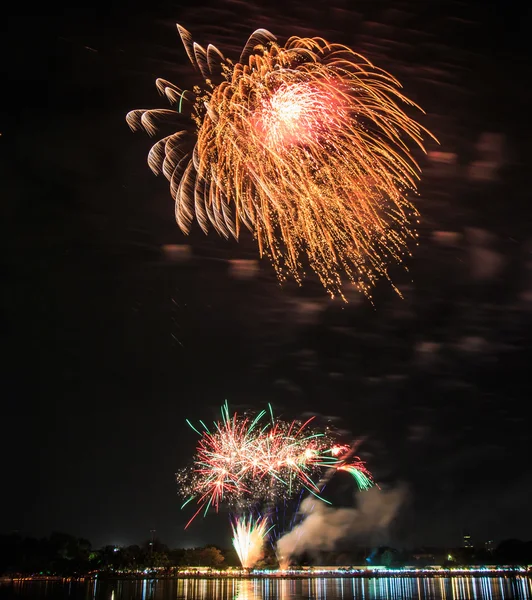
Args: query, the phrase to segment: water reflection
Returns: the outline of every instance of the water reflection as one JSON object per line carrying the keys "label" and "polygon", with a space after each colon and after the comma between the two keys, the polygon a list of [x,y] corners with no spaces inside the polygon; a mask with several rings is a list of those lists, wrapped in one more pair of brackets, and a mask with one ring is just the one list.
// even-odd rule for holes
{"label": "water reflection", "polygon": [[328,578],[291,579],[259,579],[224,581],[217,581],[199,588],[189,589],[189,594],[177,595],[187,600],[298,600],[302,599],[325,600],[405,600],[410,599],[435,600],[532,600],[532,581],[528,578],[468,578],[375,578],[371,579],[347,578],[332,579]]}
{"label": "water reflection", "polygon": [[532,579],[525,577],[476,577],[430,578],[383,577],[379,578],[263,578],[237,579],[225,578],[150,580],[99,581],[62,583],[49,581],[45,582],[24,581],[9,583],[0,583],[0,600],[311,600],[532,600]]}

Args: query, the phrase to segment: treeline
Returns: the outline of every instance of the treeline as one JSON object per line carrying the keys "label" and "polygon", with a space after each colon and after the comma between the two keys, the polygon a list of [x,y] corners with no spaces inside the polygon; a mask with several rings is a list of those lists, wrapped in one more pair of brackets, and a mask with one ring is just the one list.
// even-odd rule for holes
{"label": "treeline", "polygon": [[341,565],[360,565],[392,567],[399,568],[409,566],[420,568],[437,565],[447,568],[491,565],[526,566],[532,564],[532,541],[525,542],[515,539],[509,539],[501,542],[497,547],[490,549],[483,547],[435,548],[398,549],[387,546],[364,550],[361,549],[341,552],[331,552],[302,556],[297,559],[301,564]]}
{"label": "treeline", "polygon": [[233,550],[226,550],[213,546],[185,549],[172,549],[158,540],[144,542],[143,544],[119,547],[109,545],[95,550],[88,540],[57,532],[48,537],[42,538],[23,537],[17,534],[0,535],[0,575],[16,574],[78,576],[97,571],[109,573],[167,569],[189,566],[206,566],[220,568],[239,565],[238,558]]}
{"label": "treeline", "polygon": [[[171,549],[159,540],[147,541],[142,544],[119,547],[109,545],[95,550],[88,540],[62,533],[54,533],[48,537],[42,538],[23,537],[17,534],[0,535],[0,575],[39,575],[80,576],[95,572],[113,575],[157,570],[159,574],[170,574],[178,568],[199,566],[217,568],[223,568],[240,566],[235,551],[212,546],[184,549]],[[397,549],[387,546],[372,548],[349,548],[336,552],[306,553],[293,559],[292,566],[357,566],[361,565],[393,567],[439,565],[446,567],[485,565],[532,565],[532,541],[525,542],[513,539],[502,541],[494,550],[483,548],[420,548],[412,550]],[[264,551],[264,556],[256,567],[276,568],[278,563],[273,549],[268,544]]]}

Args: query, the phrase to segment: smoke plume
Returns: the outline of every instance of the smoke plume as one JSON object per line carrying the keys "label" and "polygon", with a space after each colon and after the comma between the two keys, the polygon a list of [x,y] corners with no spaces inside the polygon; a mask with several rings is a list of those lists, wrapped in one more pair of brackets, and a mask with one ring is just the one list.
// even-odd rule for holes
{"label": "smoke plume", "polygon": [[291,557],[301,554],[306,551],[329,551],[334,549],[337,542],[347,538],[384,532],[397,513],[406,495],[405,490],[400,488],[388,491],[383,491],[373,488],[367,491],[357,494],[357,508],[333,508],[313,497],[306,498],[301,504],[300,513],[304,516],[303,521],[278,541],[277,546],[277,554],[281,563],[288,564]]}

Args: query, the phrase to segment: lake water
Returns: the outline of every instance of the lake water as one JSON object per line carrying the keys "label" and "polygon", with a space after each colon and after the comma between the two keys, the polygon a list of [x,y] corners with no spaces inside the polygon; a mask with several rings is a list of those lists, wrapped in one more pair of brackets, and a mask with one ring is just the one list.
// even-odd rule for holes
{"label": "lake water", "polygon": [[192,579],[80,582],[63,583],[59,582],[28,582],[0,583],[0,600],[311,600],[519,600],[532,600],[532,580],[524,577],[508,578],[469,577],[465,578],[382,578],[369,579],[353,578],[267,579]]}

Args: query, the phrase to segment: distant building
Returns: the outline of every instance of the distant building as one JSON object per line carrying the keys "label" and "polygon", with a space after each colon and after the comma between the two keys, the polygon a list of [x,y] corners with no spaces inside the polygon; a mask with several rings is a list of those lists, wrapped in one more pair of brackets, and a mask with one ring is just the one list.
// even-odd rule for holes
{"label": "distant building", "polygon": [[468,532],[464,532],[463,537],[463,547],[466,548],[473,548],[473,544],[472,541],[471,536]]}
{"label": "distant building", "polygon": [[485,550],[490,553],[492,553],[493,552],[495,547],[494,542],[494,540],[487,540],[484,544]]}

